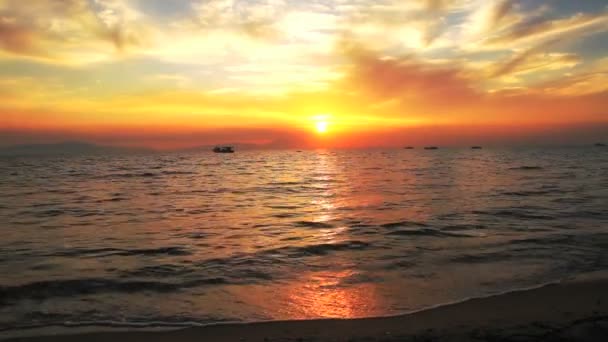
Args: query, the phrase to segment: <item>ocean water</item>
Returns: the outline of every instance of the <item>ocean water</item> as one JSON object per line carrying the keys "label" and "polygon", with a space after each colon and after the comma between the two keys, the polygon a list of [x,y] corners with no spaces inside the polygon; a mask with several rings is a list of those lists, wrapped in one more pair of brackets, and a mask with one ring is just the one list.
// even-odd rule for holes
{"label": "ocean water", "polygon": [[393,315],[460,300],[556,281],[608,267],[608,149],[584,148],[393,150],[328,151],[244,151],[229,155],[209,153],[0,158],[0,333],[25,328],[53,326],[179,326],[223,322]]}

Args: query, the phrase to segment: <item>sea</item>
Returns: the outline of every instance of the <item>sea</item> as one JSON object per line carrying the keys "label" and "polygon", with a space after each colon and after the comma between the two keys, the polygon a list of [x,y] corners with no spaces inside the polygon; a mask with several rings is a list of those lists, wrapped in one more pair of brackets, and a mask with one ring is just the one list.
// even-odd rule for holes
{"label": "sea", "polygon": [[217,323],[324,318],[348,318],[395,315],[474,298],[561,281],[584,273],[608,269],[608,149],[595,147],[472,149],[465,148],[413,149],[236,151],[233,155],[207,152],[0,157],[0,336],[19,331],[52,327],[68,330],[80,327],[135,328],[198,326]]}

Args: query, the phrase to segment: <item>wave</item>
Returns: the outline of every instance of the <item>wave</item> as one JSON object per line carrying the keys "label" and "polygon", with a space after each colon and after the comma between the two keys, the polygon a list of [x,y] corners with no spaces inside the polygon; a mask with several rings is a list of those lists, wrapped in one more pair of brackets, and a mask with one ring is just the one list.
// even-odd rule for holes
{"label": "wave", "polygon": [[539,214],[538,212],[542,209],[532,209],[514,208],[509,209],[505,209],[482,211],[473,211],[473,214],[480,215],[484,215],[488,216],[510,218],[519,219],[542,220],[554,220],[558,218],[550,215]]}
{"label": "wave", "polygon": [[181,247],[160,247],[162,248],[142,249],[123,249],[107,248],[87,249],[85,248],[59,251],[44,255],[48,257],[74,257],[78,256],[85,257],[93,257],[126,256],[151,255],[161,255],[180,256],[191,255],[191,252]]}
{"label": "wave", "polygon": [[[272,270],[277,265],[308,257],[323,256],[336,252],[355,251],[362,251],[372,247],[371,243],[355,240],[336,243],[325,243],[302,246],[289,246],[264,250],[254,253],[245,253],[232,255],[227,257],[202,260],[194,263],[185,264],[181,263],[150,265],[120,272],[120,275],[126,279],[137,278],[164,279],[204,278],[221,279],[227,284],[249,284],[264,281],[270,281],[282,276]],[[112,252],[103,249],[103,253]],[[190,287],[187,281],[185,287]]]}
{"label": "wave", "polygon": [[136,172],[118,173],[108,174],[101,177],[104,178],[150,178],[163,176],[174,175],[193,175],[197,172],[184,171],[170,170],[164,170],[166,171],[154,172]]}
{"label": "wave", "polygon": [[300,185],[303,183],[296,181],[287,181],[283,182],[271,182],[266,185],[273,186],[283,186],[296,185]]}
{"label": "wave", "polygon": [[449,225],[441,226],[441,230],[453,231],[474,230],[485,229],[488,227],[487,226],[480,224],[453,224]]}
{"label": "wave", "polygon": [[295,213],[278,213],[276,214],[270,215],[275,218],[292,218],[297,217],[302,215],[303,214]]}
{"label": "wave", "polygon": [[27,210],[18,212],[16,216],[25,217],[29,216],[37,218],[53,218],[65,215],[68,215],[80,218],[101,215],[105,212],[104,211],[97,209],[68,208],[51,208],[53,209],[41,210]]}
{"label": "wave", "polygon": [[428,225],[424,223],[412,221],[398,221],[400,222],[395,222],[387,223],[380,225],[381,227],[386,228],[392,228],[413,227],[428,227]]}
{"label": "wave", "polygon": [[359,241],[349,241],[347,242],[331,244],[319,244],[302,247],[293,248],[293,246],[287,249],[295,254],[310,255],[325,255],[329,253],[334,251],[357,250],[361,250],[369,248],[371,245],[370,243]]}
{"label": "wave", "polygon": [[461,263],[472,264],[479,263],[498,262],[508,260],[516,257],[512,253],[506,252],[486,252],[488,253],[472,254],[465,254],[453,257],[449,261],[456,263]]}
{"label": "wave", "polygon": [[168,171],[162,171],[161,174],[164,175],[192,175],[196,174],[196,172],[186,171],[182,171],[170,170]]}
{"label": "wave", "polygon": [[295,210],[300,208],[300,206],[286,205],[269,205],[268,208],[273,209],[281,210],[282,209],[291,210]]}
{"label": "wave", "polygon": [[[195,318],[189,317],[162,317],[152,320],[147,319],[135,320],[123,320],[117,321],[108,317],[107,319],[84,320],[80,320],[72,315],[51,314],[49,315],[41,314],[40,316],[52,322],[38,322],[34,319],[30,320],[26,323],[22,322],[16,322],[6,326],[0,326],[0,332],[36,331],[38,329],[43,329],[57,327],[71,329],[91,327],[96,328],[118,328],[143,329],[142,331],[149,329],[156,331],[159,329],[167,329],[201,327],[229,323],[243,323],[235,319],[228,319],[217,317],[200,321]],[[33,313],[34,317],[38,312]],[[6,338],[3,335],[2,339]],[[8,338],[11,338],[9,334]]]}
{"label": "wave", "polygon": [[259,257],[268,256],[275,256],[274,261],[278,261],[285,260],[284,257],[295,258],[311,256],[317,256],[326,255],[333,252],[340,251],[350,251],[348,250],[357,251],[364,250],[373,247],[371,243],[355,240],[352,241],[347,241],[339,243],[313,244],[315,245],[301,246],[295,247],[291,246],[267,250],[260,253]]}
{"label": "wave", "polygon": [[418,222],[414,221],[397,221],[399,222],[394,222],[383,224],[379,227],[384,228],[390,230],[384,234],[386,235],[393,236],[423,236],[446,237],[466,237],[469,235],[455,233],[445,232],[439,229],[431,228],[425,223]]}
{"label": "wave", "polygon": [[508,169],[511,170],[520,170],[525,171],[538,170],[542,170],[545,168],[538,166],[521,166],[517,167],[512,167]]}
{"label": "wave", "polygon": [[20,213],[20,215],[26,214],[25,215],[33,214],[32,215],[32,216],[40,218],[49,218],[51,217],[60,216],[66,213],[66,211],[61,209],[48,209],[50,210],[39,211],[41,212],[30,213],[32,212]]}
{"label": "wave", "polygon": [[407,236],[422,236],[443,237],[471,237],[471,235],[446,232],[440,230],[428,228],[423,229],[411,230],[397,230],[386,233],[386,235]]}
{"label": "wave", "polygon": [[556,194],[561,194],[565,193],[565,191],[557,190],[558,189],[555,189],[551,190],[538,190],[516,191],[512,191],[502,192],[501,195],[510,196],[522,197],[535,196],[541,195]]}
{"label": "wave", "polygon": [[195,271],[191,268],[185,266],[170,264],[160,264],[162,265],[147,266],[134,270],[123,273],[127,276],[142,277],[174,277],[192,273]]}
{"label": "wave", "polygon": [[190,255],[191,252],[181,247],[160,247],[162,248],[144,249],[117,250],[113,255],[124,256],[147,255],[160,255],[181,256]]}
{"label": "wave", "polygon": [[396,222],[386,223],[379,226],[370,224],[350,224],[352,234],[368,235],[383,234],[387,236],[409,236],[446,237],[473,237],[475,236],[467,234],[462,231],[471,231],[483,229],[487,229],[487,226],[479,224],[462,224],[440,225],[433,227],[425,223],[413,221],[400,221]]}
{"label": "wave", "polygon": [[[606,268],[606,261],[597,254],[608,247],[608,233],[597,233],[589,235],[577,235],[549,234],[542,236],[514,239],[486,246],[486,248],[477,252],[471,251],[462,254],[454,255],[450,258],[450,262],[470,264],[492,263],[517,260],[520,264],[531,262],[537,263],[541,260],[554,260],[556,253],[559,253],[561,262],[553,265],[553,269],[546,271],[564,274],[572,272],[589,271]],[[591,253],[588,251],[596,251]]]}
{"label": "wave", "polygon": [[239,271],[234,268],[240,266],[268,265],[286,262],[291,258],[326,255],[332,252],[341,251],[358,251],[367,249],[372,247],[372,243],[356,240],[352,240],[336,243],[325,243],[302,246],[288,246],[264,250],[256,253],[248,254],[239,254],[224,258],[207,259],[202,261],[197,264],[198,267],[218,266],[226,266],[226,270],[231,271]]}
{"label": "wave", "polygon": [[140,173],[127,173],[113,174],[107,176],[110,178],[142,178],[157,177],[161,174],[158,173],[148,172],[144,172]]}
{"label": "wave", "polygon": [[330,224],[324,222],[306,221],[298,221],[294,223],[294,225],[299,227],[316,228],[333,228],[334,226]]}
{"label": "wave", "polygon": [[126,281],[96,278],[80,279],[54,280],[35,282],[16,286],[0,286],[0,305],[6,305],[21,300],[44,300],[56,297],[69,297],[83,295],[106,293],[114,293],[118,292],[129,293],[148,291],[168,293],[184,288],[197,287],[207,285],[227,284],[228,282],[223,278],[210,278],[193,280],[184,282],[174,283],[155,281],[140,281],[136,280]]}

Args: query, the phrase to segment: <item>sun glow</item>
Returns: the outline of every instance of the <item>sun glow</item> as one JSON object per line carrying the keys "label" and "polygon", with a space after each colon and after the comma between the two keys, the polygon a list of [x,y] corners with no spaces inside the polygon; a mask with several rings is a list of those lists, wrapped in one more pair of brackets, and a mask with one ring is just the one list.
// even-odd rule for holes
{"label": "sun glow", "polygon": [[318,133],[322,134],[327,132],[328,124],[326,121],[320,121],[315,123],[315,128],[317,132]]}
{"label": "sun glow", "polygon": [[328,114],[322,114],[312,117],[312,119],[313,123],[314,121],[314,125],[315,131],[319,134],[323,134],[327,132],[328,131],[329,123],[328,118],[331,116]]}

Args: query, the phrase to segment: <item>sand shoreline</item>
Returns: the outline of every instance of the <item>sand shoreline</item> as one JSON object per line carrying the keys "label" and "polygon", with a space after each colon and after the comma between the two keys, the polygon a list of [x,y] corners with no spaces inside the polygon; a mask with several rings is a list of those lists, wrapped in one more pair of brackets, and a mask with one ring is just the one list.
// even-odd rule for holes
{"label": "sand shoreline", "polygon": [[527,290],[520,290],[483,298],[471,299],[399,316],[342,320],[336,319],[320,320],[222,324],[182,329],[143,331],[86,332],[67,335],[51,335],[34,337],[12,338],[3,341],[44,342],[74,341],[115,342],[124,340],[157,342],[172,341],[182,342],[191,341],[401,341],[408,340],[441,341],[605,341],[608,334],[608,273],[598,273],[568,281]]}

